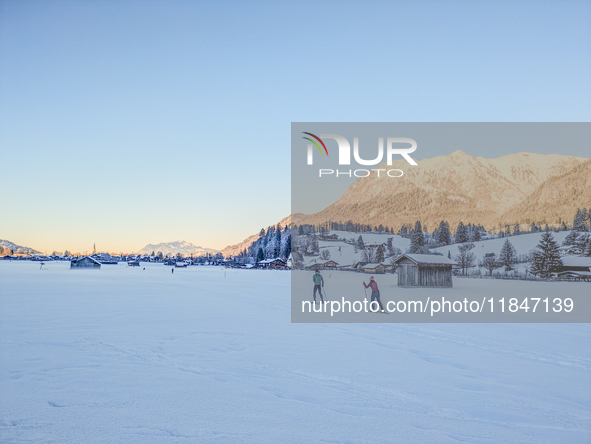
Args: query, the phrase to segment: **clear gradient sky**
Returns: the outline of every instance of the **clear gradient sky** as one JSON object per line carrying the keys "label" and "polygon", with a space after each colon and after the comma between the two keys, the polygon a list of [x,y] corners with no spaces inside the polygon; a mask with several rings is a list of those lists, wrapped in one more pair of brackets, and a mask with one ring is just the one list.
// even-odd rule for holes
{"label": "clear gradient sky", "polygon": [[201,246],[221,249],[279,221],[290,213],[290,122],[304,121],[589,121],[591,117],[591,3],[587,1],[541,1],[459,2],[413,1],[386,2],[70,1],[0,1],[0,206],[0,238],[44,251],[89,251],[95,241],[100,251],[135,252],[148,243],[185,240]]}

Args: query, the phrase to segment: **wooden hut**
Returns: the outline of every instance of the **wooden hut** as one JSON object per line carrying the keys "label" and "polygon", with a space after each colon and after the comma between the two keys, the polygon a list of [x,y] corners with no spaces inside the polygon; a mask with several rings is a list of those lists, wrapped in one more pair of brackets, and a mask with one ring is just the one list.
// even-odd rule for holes
{"label": "wooden hut", "polygon": [[87,256],[84,256],[84,257],[72,259],[70,268],[99,268],[101,267],[101,263],[95,259],[91,257]]}
{"label": "wooden hut", "polygon": [[444,256],[437,255],[415,254],[403,254],[394,262],[398,275],[398,286],[403,287],[444,287],[452,288],[452,267],[456,262]]}

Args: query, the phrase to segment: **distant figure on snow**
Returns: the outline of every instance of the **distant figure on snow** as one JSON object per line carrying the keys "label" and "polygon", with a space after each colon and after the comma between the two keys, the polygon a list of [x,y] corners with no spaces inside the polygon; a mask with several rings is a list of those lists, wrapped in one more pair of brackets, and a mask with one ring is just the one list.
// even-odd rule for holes
{"label": "distant figure on snow", "polygon": [[174,268],[171,268],[171,274],[174,274]]}
{"label": "distant figure on snow", "polygon": [[314,289],[313,293],[314,303],[316,303],[316,292],[318,291],[320,298],[321,302],[323,302],[323,297],[321,289],[321,286],[324,287],[324,281],[318,269],[315,269],[315,274],[313,275]]}
{"label": "distant figure on snow", "polygon": [[373,275],[372,277],[371,275],[369,284],[366,284],[364,280],[363,284],[366,288],[370,288],[371,286],[372,291],[370,305],[370,310],[371,308],[371,304],[374,300],[375,299],[378,303],[381,310],[384,311],[384,308],[381,302],[380,295],[380,291],[379,291],[377,283],[375,281]]}

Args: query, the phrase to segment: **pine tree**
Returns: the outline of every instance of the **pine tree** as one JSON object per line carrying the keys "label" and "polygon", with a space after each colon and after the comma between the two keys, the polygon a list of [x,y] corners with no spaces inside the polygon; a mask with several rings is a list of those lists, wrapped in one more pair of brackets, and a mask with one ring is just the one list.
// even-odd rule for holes
{"label": "pine tree", "polygon": [[283,253],[283,257],[288,258],[291,252],[291,233],[287,235],[286,241],[284,247]]}
{"label": "pine tree", "polygon": [[481,232],[479,228],[476,228],[473,235],[473,241],[480,241],[481,239]]}
{"label": "pine tree", "polygon": [[580,235],[575,244],[579,249],[580,247],[581,253],[583,253],[583,255],[585,251],[589,242],[591,242],[591,238],[589,234]]}
{"label": "pine tree", "polygon": [[384,249],[383,245],[379,245],[376,255],[376,262],[378,263],[382,263],[384,260]]}
{"label": "pine tree", "polygon": [[515,235],[519,235],[520,233],[520,224],[516,223],[514,226],[513,234]]}
{"label": "pine tree", "polygon": [[507,238],[502,247],[499,257],[499,263],[501,266],[505,266],[505,270],[508,271],[512,270],[512,266],[516,261],[517,257],[516,256],[516,250]]}
{"label": "pine tree", "polygon": [[577,240],[578,235],[573,229],[565,238],[562,244],[564,246],[566,246],[575,245]]}
{"label": "pine tree", "polygon": [[530,270],[532,274],[538,275],[543,278],[549,278],[553,272],[557,271],[563,264],[561,260],[557,243],[550,232],[545,232],[542,237],[532,256],[532,264]]}
{"label": "pine tree", "polygon": [[359,249],[363,249],[365,248],[363,239],[361,235],[360,235],[357,241],[357,246]]}
{"label": "pine tree", "polygon": [[468,241],[469,240],[467,231],[462,221],[460,221],[457,228],[455,238],[455,242],[458,243],[463,243]]}
{"label": "pine tree", "polygon": [[259,247],[256,260],[257,263],[263,260],[264,260],[264,256],[263,249]]}
{"label": "pine tree", "polygon": [[411,234],[411,238],[410,253],[419,254],[423,253],[424,249],[425,241],[420,221],[415,222],[415,227]]}
{"label": "pine tree", "polygon": [[388,237],[390,238],[387,238],[387,247],[388,255],[391,256],[394,254],[393,238],[392,237]]}
{"label": "pine tree", "polygon": [[451,236],[448,223],[442,220],[439,225],[438,229],[437,230],[437,235],[436,239],[438,243],[443,245],[447,245],[451,244]]}
{"label": "pine tree", "polygon": [[585,216],[582,210],[581,209],[577,209],[573,222],[573,230],[576,231],[583,231],[585,230],[586,220]]}

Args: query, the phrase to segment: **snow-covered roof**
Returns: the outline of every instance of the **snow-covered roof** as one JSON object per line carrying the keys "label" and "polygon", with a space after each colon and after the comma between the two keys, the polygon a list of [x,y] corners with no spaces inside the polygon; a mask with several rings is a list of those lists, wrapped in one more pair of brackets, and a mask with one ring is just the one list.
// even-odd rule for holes
{"label": "snow-covered roof", "polygon": [[563,256],[561,259],[564,266],[591,267],[591,257],[571,256]]}
{"label": "snow-covered roof", "polygon": [[379,263],[368,263],[362,266],[363,269],[373,269],[379,266],[383,266],[385,267],[386,265]]}
{"label": "snow-covered roof", "polygon": [[284,259],[279,258],[276,258],[272,259],[268,259],[262,260],[257,263],[262,264],[269,264],[276,261],[286,262],[282,260]]}
{"label": "snow-covered roof", "polygon": [[82,256],[84,257],[80,257],[72,261],[72,262],[76,263],[84,259],[88,259],[96,263],[97,264],[101,265],[101,262],[100,262],[94,258],[93,258],[90,256]]}
{"label": "snow-covered roof", "polygon": [[436,255],[420,254],[404,254],[395,261],[397,262],[403,258],[406,257],[417,263],[426,264],[456,265],[456,262],[449,258],[445,256]]}
{"label": "snow-covered roof", "polygon": [[328,263],[333,263],[337,265],[339,264],[333,260],[327,260],[325,261],[320,261],[315,263],[315,265],[324,265]]}

